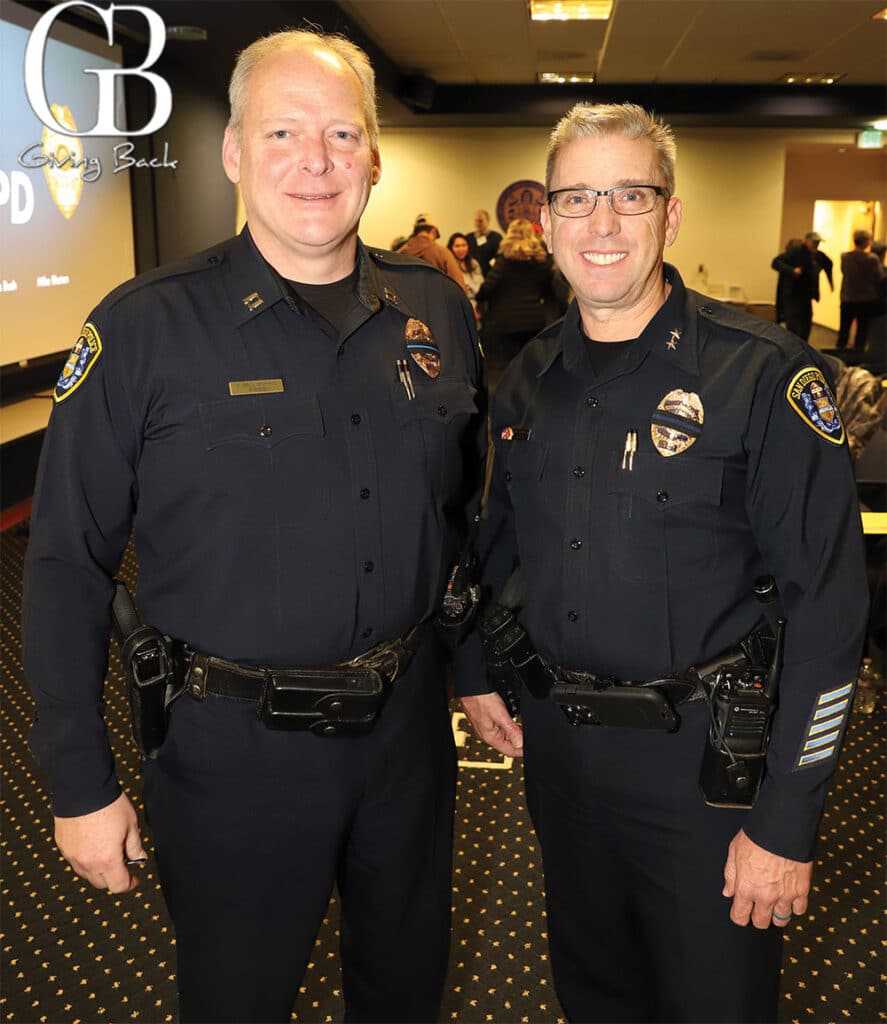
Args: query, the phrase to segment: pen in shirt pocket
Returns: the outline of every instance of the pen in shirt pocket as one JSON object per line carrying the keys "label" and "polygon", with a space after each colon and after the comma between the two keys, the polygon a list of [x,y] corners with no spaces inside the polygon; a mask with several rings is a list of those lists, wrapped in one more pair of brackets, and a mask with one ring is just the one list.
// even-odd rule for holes
{"label": "pen in shirt pocket", "polygon": [[633,471],[633,466],[634,456],[637,450],[637,431],[633,429],[629,429],[626,434],[621,466],[621,470]]}
{"label": "pen in shirt pocket", "polygon": [[409,365],[406,359],[398,359],[396,362],[398,377],[405,390],[408,400],[413,400],[415,397],[415,393],[411,375]]}

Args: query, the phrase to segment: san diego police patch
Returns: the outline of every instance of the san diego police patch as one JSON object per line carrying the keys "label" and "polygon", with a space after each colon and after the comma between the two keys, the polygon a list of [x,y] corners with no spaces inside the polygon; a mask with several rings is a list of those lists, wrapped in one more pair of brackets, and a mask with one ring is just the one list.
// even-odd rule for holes
{"label": "san diego police patch", "polygon": [[99,335],[94,325],[87,321],[71,351],[54,390],[54,401],[58,403],[70,396],[83,382],[101,354],[102,346]]}
{"label": "san diego police patch", "polygon": [[843,442],[845,435],[844,429],[834,397],[821,371],[817,367],[809,366],[799,371],[791,380],[786,391],[787,402],[813,430],[827,441],[840,446]]}

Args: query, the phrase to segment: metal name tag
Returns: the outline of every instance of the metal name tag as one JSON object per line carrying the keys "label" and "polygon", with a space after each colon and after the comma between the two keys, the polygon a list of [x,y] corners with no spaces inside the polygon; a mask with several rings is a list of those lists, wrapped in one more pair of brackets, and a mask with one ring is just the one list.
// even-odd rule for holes
{"label": "metal name tag", "polygon": [[234,396],[277,393],[284,393],[284,385],[282,379],[232,381],[228,383],[229,395]]}

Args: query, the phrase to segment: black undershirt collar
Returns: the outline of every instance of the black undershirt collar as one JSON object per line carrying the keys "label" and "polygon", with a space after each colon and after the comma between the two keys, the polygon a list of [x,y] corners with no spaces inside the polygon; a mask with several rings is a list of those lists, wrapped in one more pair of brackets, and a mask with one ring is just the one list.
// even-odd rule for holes
{"label": "black undershirt collar", "polygon": [[325,284],[308,284],[287,279],[287,284],[293,293],[321,317],[332,330],[331,337],[338,338],[344,323],[353,305],[358,299],[358,285],[359,269],[357,264],[350,274],[341,280]]}
{"label": "black undershirt collar", "polygon": [[580,321],[579,328],[583,341],[587,343],[584,347],[590,364],[595,376],[599,376],[608,367],[614,364],[627,353],[632,344],[638,339],[630,339],[621,341],[605,342],[597,341],[588,337]]}

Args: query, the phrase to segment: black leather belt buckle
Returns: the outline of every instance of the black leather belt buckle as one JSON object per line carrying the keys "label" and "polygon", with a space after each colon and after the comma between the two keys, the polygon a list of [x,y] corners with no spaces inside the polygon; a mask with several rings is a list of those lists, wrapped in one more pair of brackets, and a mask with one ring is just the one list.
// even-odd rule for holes
{"label": "black leather belt buckle", "polygon": [[268,728],[279,730],[309,730],[323,736],[363,734],[370,731],[384,699],[385,687],[380,675],[376,670],[363,668],[341,669],[307,668],[303,669],[270,670],[260,718]]}
{"label": "black leather belt buckle", "polygon": [[[606,727],[617,727],[672,732],[678,728],[680,719],[667,697],[662,691],[654,687],[634,687],[614,685],[599,689],[577,683],[559,682],[551,688],[551,698],[565,709],[568,719],[574,720],[569,711],[575,710],[575,720],[581,724],[593,724]],[[591,712],[589,716],[582,716],[583,711]]]}

